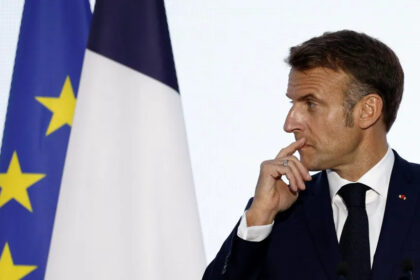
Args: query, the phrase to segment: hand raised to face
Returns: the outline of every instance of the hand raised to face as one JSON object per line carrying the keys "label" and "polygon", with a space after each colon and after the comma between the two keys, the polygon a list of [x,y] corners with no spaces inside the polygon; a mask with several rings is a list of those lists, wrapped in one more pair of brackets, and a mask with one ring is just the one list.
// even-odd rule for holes
{"label": "hand raised to face", "polygon": [[[296,200],[300,191],[305,190],[305,181],[310,181],[311,177],[307,169],[293,154],[305,145],[305,139],[301,138],[281,150],[275,159],[265,161],[261,164],[261,168],[253,202],[247,213],[247,222],[248,226],[270,224],[274,219],[275,215],[279,212],[287,210]],[[285,175],[289,182],[288,185],[283,179]]]}

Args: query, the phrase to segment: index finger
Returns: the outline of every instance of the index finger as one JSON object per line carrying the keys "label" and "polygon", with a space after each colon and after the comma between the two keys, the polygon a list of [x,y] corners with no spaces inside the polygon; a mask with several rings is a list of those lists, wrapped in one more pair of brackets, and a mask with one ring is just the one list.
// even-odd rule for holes
{"label": "index finger", "polygon": [[302,138],[292,143],[288,146],[280,150],[280,151],[276,157],[276,159],[281,157],[290,156],[294,154],[297,150],[303,146],[305,142],[305,138]]}

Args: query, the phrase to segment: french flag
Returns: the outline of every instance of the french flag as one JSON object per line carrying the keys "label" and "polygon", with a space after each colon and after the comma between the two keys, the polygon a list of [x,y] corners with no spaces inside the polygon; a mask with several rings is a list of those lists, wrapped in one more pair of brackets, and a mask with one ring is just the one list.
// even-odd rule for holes
{"label": "french flag", "polygon": [[173,279],[192,280],[200,279],[205,267],[205,259],[181,103],[165,12],[163,0],[97,0],[92,21],[88,45],[85,54],[77,102],[64,170],[46,274],[46,279],[74,280],[95,279],[125,279],[164,280]]}

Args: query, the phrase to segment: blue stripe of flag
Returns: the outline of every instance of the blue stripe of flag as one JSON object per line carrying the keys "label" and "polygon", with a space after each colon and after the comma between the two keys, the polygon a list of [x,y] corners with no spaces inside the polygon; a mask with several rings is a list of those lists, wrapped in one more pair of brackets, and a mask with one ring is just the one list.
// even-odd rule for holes
{"label": "blue stripe of flag", "polygon": [[97,0],[90,33],[88,48],[93,51],[127,66],[151,77],[156,79],[178,91],[178,86],[165,11],[163,0]]}

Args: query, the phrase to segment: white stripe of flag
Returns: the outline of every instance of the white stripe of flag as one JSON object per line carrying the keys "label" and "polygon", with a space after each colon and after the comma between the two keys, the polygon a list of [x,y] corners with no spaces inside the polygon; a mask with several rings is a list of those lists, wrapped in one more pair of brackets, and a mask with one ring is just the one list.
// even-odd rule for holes
{"label": "white stripe of flag", "polygon": [[141,279],[164,280],[173,279],[192,280],[200,279],[204,270],[205,260],[183,117],[180,96],[172,87],[93,51],[86,50],[73,126],[68,149],[46,275],[46,280],[103,279]]}

